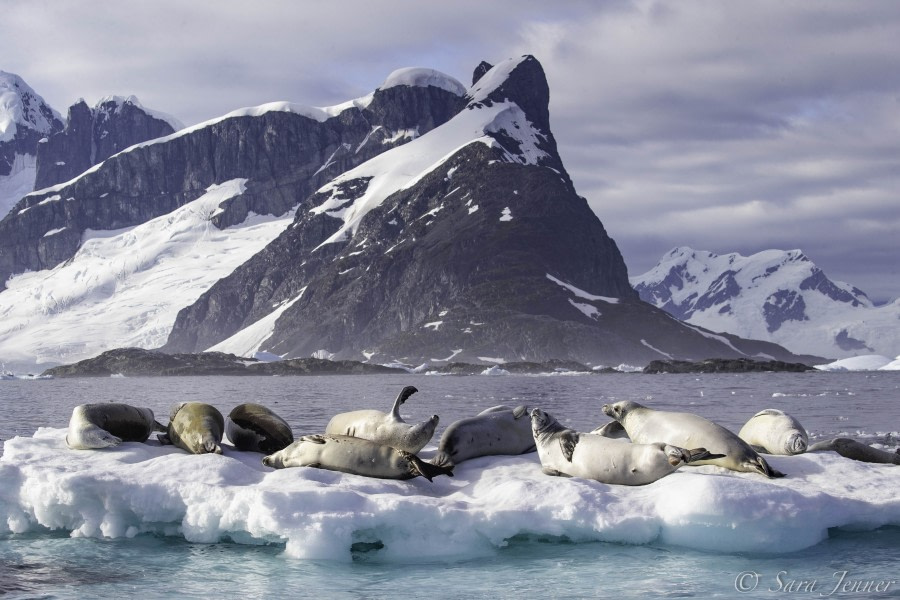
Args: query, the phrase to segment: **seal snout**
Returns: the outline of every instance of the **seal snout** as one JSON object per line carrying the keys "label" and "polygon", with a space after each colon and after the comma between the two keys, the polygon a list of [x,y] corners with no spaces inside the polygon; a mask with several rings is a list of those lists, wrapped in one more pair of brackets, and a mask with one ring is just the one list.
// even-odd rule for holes
{"label": "seal snout", "polygon": [[609,404],[604,404],[602,407],[602,411],[605,415],[610,417],[614,417],[614,414],[612,408]]}

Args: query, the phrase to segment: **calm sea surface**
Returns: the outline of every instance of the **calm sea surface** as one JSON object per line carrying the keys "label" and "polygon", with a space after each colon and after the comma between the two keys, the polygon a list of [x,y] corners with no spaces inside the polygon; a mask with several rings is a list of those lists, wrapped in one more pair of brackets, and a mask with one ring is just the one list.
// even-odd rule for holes
{"label": "calm sea surface", "polygon": [[[377,551],[356,553],[352,564],[298,560],[284,556],[282,547],[187,543],[183,539],[146,536],[123,540],[73,539],[63,532],[0,536],[0,595],[12,598],[100,598],[189,596],[383,598],[547,597],[738,597],[734,579],[741,572],[757,573],[762,583],[749,597],[827,597],[842,571],[859,580],[898,580],[886,593],[835,593],[829,597],[900,597],[900,527],[866,532],[834,531],[827,541],[803,551],[783,555],[713,554],[662,545],[574,544],[558,539],[515,538],[492,557],[401,564],[380,560]],[[170,407],[181,400],[213,403],[225,414],[238,403],[253,401],[270,406],[291,424],[296,435],[322,431],[332,414],[360,408],[388,410],[401,387],[414,384],[419,390],[401,411],[408,420],[420,421],[437,412],[442,418],[435,442],[446,425],[497,404],[540,406],[576,430],[590,430],[606,421],[599,408],[609,401],[634,400],[659,408],[697,412],[736,431],[750,416],[765,408],[780,408],[798,417],[815,439],[843,434],[894,447],[900,443],[900,372],[710,375],[485,376],[445,377],[432,376],[119,378],[66,380],[0,381],[0,443],[15,436],[29,436],[40,426],[66,427],[73,407],[81,403],[119,401],[152,408],[164,423]],[[779,577],[807,582],[804,589],[777,592]],[[808,582],[818,580],[813,592]]]}

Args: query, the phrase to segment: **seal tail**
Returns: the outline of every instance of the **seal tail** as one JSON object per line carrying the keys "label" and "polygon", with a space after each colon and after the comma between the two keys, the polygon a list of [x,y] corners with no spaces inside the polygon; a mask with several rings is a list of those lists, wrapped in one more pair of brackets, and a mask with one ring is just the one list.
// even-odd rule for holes
{"label": "seal tail", "polygon": [[445,475],[453,477],[453,466],[442,466],[429,463],[424,461],[414,454],[408,453],[404,453],[410,464],[413,476],[422,476],[432,482],[434,477],[440,475]]}
{"label": "seal tail", "polygon": [[162,425],[162,424],[155,420],[154,419],[153,426],[154,427],[153,431],[167,431],[167,426]]}
{"label": "seal tail", "polygon": [[453,460],[447,452],[443,451],[439,451],[431,460],[430,463],[435,466],[444,467],[453,467],[454,465]]}

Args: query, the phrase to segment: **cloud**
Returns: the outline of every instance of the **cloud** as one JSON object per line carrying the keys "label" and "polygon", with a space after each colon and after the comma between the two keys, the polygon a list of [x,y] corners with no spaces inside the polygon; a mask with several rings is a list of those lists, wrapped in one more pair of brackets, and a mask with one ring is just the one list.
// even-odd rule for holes
{"label": "cloud", "polygon": [[0,69],[18,73],[62,113],[78,96],[93,102],[106,94],[136,94],[145,105],[173,114],[190,125],[237,108],[281,99],[326,106],[368,93],[396,68],[428,65],[468,82],[473,68],[482,59],[494,61],[522,53],[536,54],[547,72],[551,90],[551,122],[564,161],[576,184],[622,249],[632,275],[648,270],[669,248],[683,244],[710,251],[751,253],[768,248],[801,248],[832,277],[848,281],[880,299],[900,296],[900,278],[896,277],[896,226],[900,217],[900,55],[900,5],[892,1],[856,3],[780,1],[732,2],[705,1],[566,2],[518,1],[432,3],[339,1],[327,3],[208,1],[96,2],[90,8],[62,1],[0,2],[4,18]]}

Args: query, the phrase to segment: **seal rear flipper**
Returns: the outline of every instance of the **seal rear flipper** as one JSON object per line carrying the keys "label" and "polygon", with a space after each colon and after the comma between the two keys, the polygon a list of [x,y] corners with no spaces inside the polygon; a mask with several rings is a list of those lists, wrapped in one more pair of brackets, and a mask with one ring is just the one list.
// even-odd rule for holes
{"label": "seal rear flipper", "polygon": [[399,411],[401,405],[405,403],[410,396],[418,392],[417,388],[413,386],[405,386],[396,398],[390,414],[396,420],[402,420]]}
{"label": "seal rear flipper", "polygon": [[[521,417],[529,414],[528,408],[524,405],[520,405],[515,408],[513,412],[514,419],[518,420]],[[900,449],[897,450],[900,452]]]}
{"label": "seal rear flipper", "polygon": [[568,462],[572,462],[572,457],[579,440],[579,434],[573,430],[566,430],[559,433],[558,437],[561,450],[565,458]]}
{"label": "seal rear flipper", "polygon": [[167,431],[167,426],[162,425],[162,424],[155,420],[154,419],[153,426],[153,431]]}
{"label": "seal rear flipper", "polygon": [[417,456],[410,453],[401,451],[401,455],[409,461],[412,476],[422,476],[432,482],[434,477],[440,475],[445,475],[453,477],[453,466],[441,466],[429,463],[424,461]]}
{"label": "seal rear flipper", "polygon": [[430,464],[441,467],[453,467],[454,465],[452,459],[448,453],[444,451],[440,451],[431,459]]}
{"label": "seal rear flipper", "polygon": [[548,467],[542,467],[542,472],[549,476],[570,477],[572,476],[568,474]]}
{"label": "seal rear flipper", "polygon": [[164,434],[157,434],[157,438],[161,445],[173,445],[173,443],[170,438],[167,432]]}

